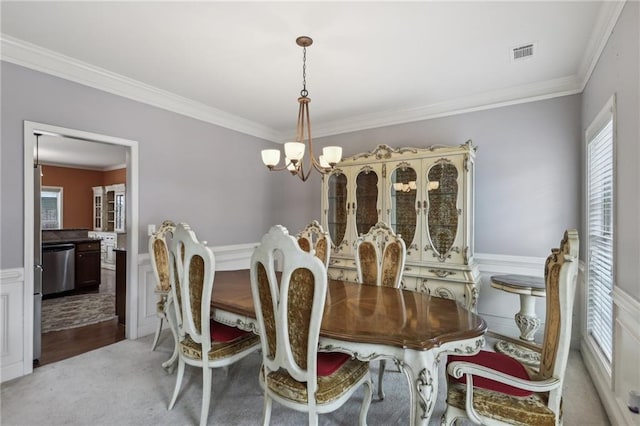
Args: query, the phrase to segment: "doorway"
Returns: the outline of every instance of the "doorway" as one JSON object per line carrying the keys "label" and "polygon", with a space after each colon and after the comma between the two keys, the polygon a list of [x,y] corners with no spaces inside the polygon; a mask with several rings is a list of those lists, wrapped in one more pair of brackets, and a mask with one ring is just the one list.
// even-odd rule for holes
{"label": "doorway", "polygon": [[[137,289],[135,285],[137,281],[138,223],[138,151],[137,142],[109,136],[39,123],[24,121],[25,195],[25,227],[24,231],[25,239],[25,266],[24,345],[25,349],[24,366],[25,373],[31,372],[30,363],[33,358],[34,316],[34,281],[36,266],[34,262],[34,249],[37,237],[33,226],[36,213],[34,203],[34,175],[31,171],[38,158],[38,138],[35,134],[68,139],[81,142],[81,148],[90,151],[92,147],[117,147],[126,150],[125,162],[126,172],[126,193],[127,207],[125,211],[126,234],[130,235],[125,244],[127,266],[126,281],[131,284],[127,286],[125,299],[127,323],[124,333],[125,337],[134,340],[137,336],[137,308],[131,301],[137,298]],[[95,345],[96,338],[113,339],[121,336],[124,326],[118,327],[117,318],[111,325],[107,322],[81,328],[61,331],[65,339],[83,339],[83,336],[91,337]],[[72,351],[85,351],[93,349],[84,344],[73,345]],[[67,356],[72,356],[78,353],[71,353]]]}

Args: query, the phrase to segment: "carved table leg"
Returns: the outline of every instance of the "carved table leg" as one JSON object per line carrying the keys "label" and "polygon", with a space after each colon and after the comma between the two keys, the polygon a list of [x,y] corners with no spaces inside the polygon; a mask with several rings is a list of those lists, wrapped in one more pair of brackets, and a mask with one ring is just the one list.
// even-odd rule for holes
{"label": "carved table leg", "polygon": [[411,403],[410,415],[411,413],[410,425],[414,426],[421,425],[427,426],[432,415],[438,390],[438,361],[434,355],[434,351],[419,351],[407,350],[404,355],[404,359],[402,363],[402,369],[407,377],[409,384]]}

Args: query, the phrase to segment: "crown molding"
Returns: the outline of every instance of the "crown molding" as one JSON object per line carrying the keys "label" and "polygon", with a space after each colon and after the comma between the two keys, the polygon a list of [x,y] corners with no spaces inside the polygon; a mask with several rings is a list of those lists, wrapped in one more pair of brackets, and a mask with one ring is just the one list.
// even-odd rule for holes
{"label": "crown molding", "polygon": [[[329,121],[314,125],[315,138],[420,121],[514,105],[581,93],[586,85],[627,0],[609,2],[603,2],[598,19],[576,75],[484,93],[419,107],[386,111]],[[7,35],[0,34],[0,50],[2,60],[72,81],[229,129],[274,142],[282,143],[295,129],[282,132],[232,114],[157,88]]]}
{"label": "crown molding", "polygon": [[129,78],[61,54],[4,34],[0,34],[0,45],[1,59],[5,61],[101,90],[193,118],[256,137],[272,141],[280,141],[280,133],[270,128],[226,112]]}
{"label": "crown molding", "polygon": [[486,92],[478,95],[461,98],[420,107],[380,112],[327,122],[320,125],[314,124],[314,137],[321,137],[369,129],[432,119],[472,112],[531,102],[579,93],[582,92],[576,75],[562,78],[494,91]]}
{"label": "crown molding", "polygon": [[606,1],[602,4],[597,21],[593,28],[592,35],[586,48],[580,65],[578,74],[580,82],[580,90],[583,91],[590,78],[612,32],[627,1],[628,0],[618,0],[614,1]]}

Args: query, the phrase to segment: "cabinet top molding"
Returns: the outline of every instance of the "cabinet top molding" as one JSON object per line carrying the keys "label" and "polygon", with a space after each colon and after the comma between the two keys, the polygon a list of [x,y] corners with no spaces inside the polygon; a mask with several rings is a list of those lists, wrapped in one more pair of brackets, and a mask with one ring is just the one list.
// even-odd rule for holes
{"label": "cabinet top molding", "polygon": [[408,147],[396,148],[391,147],[385,144],[379,144],[376,148],[369,152],[361,153],[348,157],[342,159],[340,163],[345,164],[357,162],[362,159],[369,160],[387,160],[391,159],[395,156],[400,156],[406,154],[424,155],[425,153],[444,154],[452,153],[461,149],[474,155],[477,149],[473,144],[472,140],[468,140],[467,142],[458,146],[440,145],[433,145],[423,148],[412,148]]}

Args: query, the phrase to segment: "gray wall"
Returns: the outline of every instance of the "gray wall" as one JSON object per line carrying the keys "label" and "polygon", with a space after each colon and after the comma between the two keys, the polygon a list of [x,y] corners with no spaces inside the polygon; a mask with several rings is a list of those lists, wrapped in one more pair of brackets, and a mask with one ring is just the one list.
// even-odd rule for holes
{"label": "gray wall", "polygon": [[304,189],[284,173],[269,173],[260,160],[260,148],[275,147],[272,143],[45,74],[2,61],[1,66],[2,103],[1,158],[1,263],[0,268],[22,267],[23,261],[23,121],[27,120],[139,141],[139,241],[140,252],[147,252],[146,225],[169,218],[190,223],[200,238],[214,245],[257,242],[274,222],[271,212],[281,208],[282,202],[273,196],[273,191],[283,189],[293,200],[299,194],[305,195]]}
{"label": "gray wall", "polygon": [[417,122],[333,136],[315,140],[323,145],[341,145],[346,155],[370,150],[379,144],[387,144],[396,148],[406,146],[426,147],[434,144],[457,145],[471,139],[478,148],[476,157],[475,228],[475,252],[520,256],[546,257],[552,247],[557,247],[566,228],[579,228],[580,222],[579,190],[580,186],[580,94],[553,99]]}
{"label": "gray wall", "polygon": [[[275,223],[284,224],[294,233],[312,219],[320,219],[321,182],[317,174],[304,184],[284,173],[269,173],[260,161],[259,150],[271,143],[51,76],[2,62],[2,223],[1,228],[2,268],[22,266],[23,188],[22,121],[29,120],[139,141],[140,171],[140,252],[146,252],[146,225],[170,218],[190,223],[201,238],[214,245],[255,242]],[[476,253],[485,253],[545,257],[551,247],[557,246],[564,228],[579,227],[579,192],[580,95],[566,97],[317,139],[318,147],[334,144],[343,145],[345,156],[370,150],[382,142],[395,147],[440,144],[457,145],[471,138],[478,147],[476,170]]]}
{"label": "gray wall", "polygon": [[[640,85],[640,3],[634,1],[626,3],[612,34],[583,93],[582,114],[582,127],[583,133],[612,95],[616,93],[617,109],[617,138],[615,148],[616,157],[615,172],[616,199],[615,214],[616,285],[640,301],[640,270],[638,263],[640,256],[640,177],[639,171],[640,157]],[[585,143],[581,144],[583,162],[585,158]]]}

